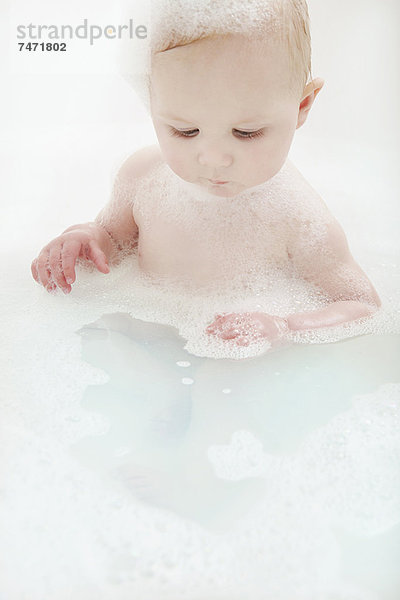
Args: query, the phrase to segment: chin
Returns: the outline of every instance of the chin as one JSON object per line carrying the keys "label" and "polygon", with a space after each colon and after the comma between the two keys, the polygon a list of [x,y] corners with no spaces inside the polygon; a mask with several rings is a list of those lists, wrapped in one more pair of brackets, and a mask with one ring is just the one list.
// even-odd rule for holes
{"label": "chin", "polygon": [[230,183],[232,184],[220,185],[216,184],[214,185],[210,183],[202,187],[207,190],[210,194],[215,196],[229,198],[234,197],[248,188],[244,185],[234,182]]}
{"label": "chin", "polygon": [[231,197],[235,197],[241,190],[233,191],[228,189],[221,186],[221,187],[212,186],[212,190],[210,187],[207,191],[212,195],[220,197],[224,197],[228,198]]}

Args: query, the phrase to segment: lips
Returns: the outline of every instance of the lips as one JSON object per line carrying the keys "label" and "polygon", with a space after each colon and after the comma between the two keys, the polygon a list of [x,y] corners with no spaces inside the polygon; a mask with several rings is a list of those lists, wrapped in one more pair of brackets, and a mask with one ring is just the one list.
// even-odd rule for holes
{"label": "lips", "polygon": [[213,180],[209,179],[209,181],[213,184],[225,184],[229,182],[227,181]]}

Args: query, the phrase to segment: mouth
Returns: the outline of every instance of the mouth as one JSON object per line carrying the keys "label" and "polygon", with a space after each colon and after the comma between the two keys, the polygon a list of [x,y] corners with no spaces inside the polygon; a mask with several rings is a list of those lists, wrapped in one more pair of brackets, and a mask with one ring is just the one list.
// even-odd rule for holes
{"label": "mouth", "polygon": [[229,183],[229,181],[224,181],[208,179],[208,181],[214,185],[223,185]]}

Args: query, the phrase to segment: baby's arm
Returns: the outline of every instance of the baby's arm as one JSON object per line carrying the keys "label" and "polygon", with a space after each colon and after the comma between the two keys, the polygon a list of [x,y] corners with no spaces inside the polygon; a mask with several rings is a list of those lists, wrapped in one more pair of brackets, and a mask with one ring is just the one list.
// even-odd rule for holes
{"label": "baby's arm", "polygon": [[235,340],[238,345],[247,346],[251,340],[266,338],[273,346],[280,342],[288,331],[307,330],[332,326],[370,316],[378,309],[381,304],[378,294],[370,281],[351,255],[344,232],[339,223],[331,217],[324,233],[316,239],[311,235],[307,235],[307,228],[303,228],[302,233],[288,245],[288,253],[299,276],[319,287],[332,302],[320,310],[291,314],[286,319],[264,313],[248,313],[238,314],[234,313],[217,315],[215,321],[207,328],[206,332],[226,340]]}
{"label": "baby's arm", "polygon": [[249,313],[239,314],[233,313],[218,315],[214,321],[206,330],[208,334],[217,336],[227,340],[235,340],[237,344],[247,346],[252,339],[267,338],[273,346],[283,340],[288,330],[306,330],[333,326],[371,316],[382,305],[379,297],[371,282],[351,255],[346,238],[342,228],[325,207],[326,223],[306,221],[293,223],[292,234],[287,244],[288,255],[298,275],[302,278],[312,283],[324,293],[330,301],[327,307],[314,311],[292,314],[284,319],[264,313]]}
{"label": "baby's arm", "polygon": [[132,196],[135,192],[135,180],[146,174],[156,161],[160,159],[160,152],[157,146],[152,146],[140,150],[132,155],[124,162],[117,175],[113,188],[111,200],[96,218],[94,222],[85,223],[70,227],[43,248],[36,259],[32,262],[31,269],[34,279],[49,291],[54,291],[58,285],[66,293],[71,292],[71,285],[75,280],[75,265],[78,257],[91,262],[103,273],[109,273],[108,264],[116,262],[120,254],[121,250],[133,247],[138,235],[138,228],[133,217]]}
{"label": "baby's arm", "polygon": [[288,247],[288,253],[297,272],[302,278],[320,288],[331,301],[327,307],[314,311],[290,315],[286,318],[290,330],[301,330],[332,326],[370,316],[381,306],[381,301],[374,287],[351,254],[344,231],[338,222],[331,216],[323,234],[317,238],[307,236],[304,231],[292,239]]}

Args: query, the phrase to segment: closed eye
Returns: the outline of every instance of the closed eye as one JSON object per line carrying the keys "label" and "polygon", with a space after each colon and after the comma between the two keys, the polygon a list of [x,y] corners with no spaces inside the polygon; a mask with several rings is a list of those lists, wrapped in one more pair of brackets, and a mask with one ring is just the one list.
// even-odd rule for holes
{"label": "closed eye", "polygon": [[173,127],[169,127],[170,135],[177,137],[194,137],[199,133],[199,129],[187,130],[178,130]]}
{"label": "closed eye", "polygon": [[243,131],[235,129],[233,129],[234,134],[240,138],[243,139],[253,139],[258,138],[264,136],[264,129],[262,129],[255,131]]}
{"label": "closed eye", "polygon": [[[250,140],[262,137],[264,136],[264,129],[253,131],[244,131],[236,129],[233,129],[232,132],[238,139],[243,139]],[[197,136],[200,130],[196,128],[191,130],[178,130],[173,127],[169,127],[169,131],[171,136],[183,138],[189,138]]]}

